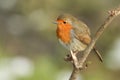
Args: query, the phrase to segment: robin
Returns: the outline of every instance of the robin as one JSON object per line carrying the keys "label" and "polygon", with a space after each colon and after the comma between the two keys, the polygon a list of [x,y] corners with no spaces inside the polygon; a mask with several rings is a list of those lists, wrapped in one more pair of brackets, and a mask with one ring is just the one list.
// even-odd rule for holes
{"label": "robin", "polygon": [[[75,62],[77,59],[76,54],[81,51],[84,51],[89,44],[90,44],[91,40],[91,34],[89,29],[86,24],[79,20],[73,16],[69,14],[62,14],[58,16],[56,21],[57,25],[57,31],[56,29],[57,36],[59,40],[60,43],[66,48],[70,51],[71,55],[71,56]],[[102,57],[101,56],[95,48],[94,46],[94,49],[96,52],[100,60],[103,61]]]}

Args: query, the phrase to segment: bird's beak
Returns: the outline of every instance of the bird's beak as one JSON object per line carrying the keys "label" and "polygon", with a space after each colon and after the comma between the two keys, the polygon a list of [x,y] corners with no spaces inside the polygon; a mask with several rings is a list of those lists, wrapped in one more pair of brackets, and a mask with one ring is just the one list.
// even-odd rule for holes
{"label": "bird's beak", "polygon": [[57,24],[59,23],[55,21],[54,23],[53,21],[53,24]]}

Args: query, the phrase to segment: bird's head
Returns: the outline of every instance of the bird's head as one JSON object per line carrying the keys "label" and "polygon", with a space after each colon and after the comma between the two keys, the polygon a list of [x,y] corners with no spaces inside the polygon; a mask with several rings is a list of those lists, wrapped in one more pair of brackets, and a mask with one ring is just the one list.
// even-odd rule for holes
{"label": "bird's head", "polygon": [[64,25],[68,24],[72,25],[76,20],[76,18],[69,14],[62,14],[60,15],[59,15],[57,19],[57,23],[64,24]]}
{"label": "bird's head", "polygon": [[66,28],[70,28],[75,27],[71,25],[73,25],[76,20],[77,22],[76,18],[69,14],[62,14],[58,16],[56,22],[59,28],[64,28],[62,27]]}

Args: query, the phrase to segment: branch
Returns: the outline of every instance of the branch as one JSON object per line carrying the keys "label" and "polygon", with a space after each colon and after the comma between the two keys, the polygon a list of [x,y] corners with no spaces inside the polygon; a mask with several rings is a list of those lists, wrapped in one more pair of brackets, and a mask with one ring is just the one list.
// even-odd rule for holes
{"label": "branch", "polygon": [[94,38],[92,40],[90,44],[83,53],[84,54],[82,58],[83,59],[80,59],[79,63],[81,64],[79,65],[82,69],[84,63],[86,60],[90,52],[93,48],[96,42],[102,34],[104,31],[112,21],[114,18],[120,14],[120,7],[114,10],[110,11],[109,10],[109,14],[110,14],[103,24],[102,24],[96,33]]}
{"label": "branch", "polygon": [[[87,58],[94,46],[96,42],[103,33],[104,31],[112,21],[113,19],[119,15],[120,15],[120,5],[119,7],[113,10],[109,11],[109,16],[108,17],[100,27],[93,38],[90,44],[89,46],[88,44],[88,46],[83,53],[83,57],[77,60],[80,60],[78,61],[79,65],[79,68],[82,69],[83,68],[83,64],[84,64]],[[73,71],[69,80],[76,80],[77,78],[79,73],[79,69],[78,69],[74,67]]]}
{"label": "branch", "polygon": [[71,75],[69,80],[77,80],[79,73],[79,69],[75,68],[76,67],[73,67],[73,71]]}

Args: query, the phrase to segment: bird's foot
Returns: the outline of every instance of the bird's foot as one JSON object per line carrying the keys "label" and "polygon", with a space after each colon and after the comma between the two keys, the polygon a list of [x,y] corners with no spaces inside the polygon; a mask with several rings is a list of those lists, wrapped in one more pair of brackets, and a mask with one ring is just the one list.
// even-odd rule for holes
{"label": "bird's foot", "polygon": [[[86,63],[86,65],[84,67],[79,62],[76,55],[73,51],[70,51],[70,54],[66,55],[66,57],[64,59],[65,61],[69,61],[73,63],[74,67],[81,70],[86,69],[88,67],[88,64],[91,64],[91,62],[90,61]],[[71,54],[71,55],[70,55]]]}
{"label": "bird's foot", "polygon": [[82,66],[79,65],[79,62],[75,53],[74,54],[72,50],[70,51],[72,60],[74,67],[78,69],[82,69]]}

